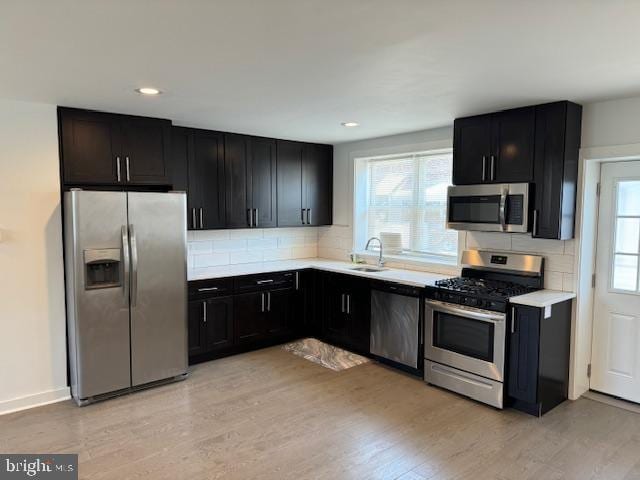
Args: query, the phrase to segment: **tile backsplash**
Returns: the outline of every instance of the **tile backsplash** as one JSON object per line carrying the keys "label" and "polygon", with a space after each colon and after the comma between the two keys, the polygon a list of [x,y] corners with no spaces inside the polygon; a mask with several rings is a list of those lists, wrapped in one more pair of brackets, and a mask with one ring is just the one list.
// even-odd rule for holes
{"label": "tile backsplash", "polygon": [[216,266],[268,261],[318,257],[318,240],[319,236],[317,227],[301,227],[299,228],[247,229],[192,231],[188,231],[188,269],[195,269]]}
{"label": "tile backsplash", "polygon": [[[574,264],[574,240],[563,241],[532,238],[530,234],[482,232],[460,232],[463,239],[460,243],[460,247],[464,249],[478,249],[537,254],[545,257],[545,288],[556,290],[575,291]],[[352,247],[352,228],[345,226],[321,227],[319,234],[318,255],[321,257],[339,260],[348,260]],[[412,269],[422,269],[418,264],[397,265],[395,266]]]}

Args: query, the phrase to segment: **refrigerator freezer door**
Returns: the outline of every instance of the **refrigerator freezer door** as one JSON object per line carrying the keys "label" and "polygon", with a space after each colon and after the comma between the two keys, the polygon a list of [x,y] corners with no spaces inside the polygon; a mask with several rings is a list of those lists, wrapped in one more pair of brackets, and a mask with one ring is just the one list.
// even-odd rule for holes
{"label": "refrigerator freezer door", "polygon": [[128,192],[129,230],[131,253],[131,373],[133,386],[140,385],[183,374],[187,371],[188,361],[187,338],[186,217],[186,195],[182,193],[164,193]]}
{"label": "refrigerator freezer door", "polygon": [[70,366],[72,394],[78,400],[130,387],[129,309],[127,269],[123,260],[127,257],[127,240],[123,235],[123,226],[127,225],[127,201],[126,194],[119,192],[70,191],[65,193],[65,249]]}

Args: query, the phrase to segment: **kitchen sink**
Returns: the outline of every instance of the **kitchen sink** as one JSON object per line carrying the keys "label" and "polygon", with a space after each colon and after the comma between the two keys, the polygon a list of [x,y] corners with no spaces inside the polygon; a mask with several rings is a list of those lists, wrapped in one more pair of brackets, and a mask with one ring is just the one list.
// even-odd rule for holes
{"label": "kitchen sink", "polygon": [[389,269],[381,267],[365,266],[360,266],[358,267],[354,267],[350,268],[351,270],[365,272],[379,272],[384,271]]}

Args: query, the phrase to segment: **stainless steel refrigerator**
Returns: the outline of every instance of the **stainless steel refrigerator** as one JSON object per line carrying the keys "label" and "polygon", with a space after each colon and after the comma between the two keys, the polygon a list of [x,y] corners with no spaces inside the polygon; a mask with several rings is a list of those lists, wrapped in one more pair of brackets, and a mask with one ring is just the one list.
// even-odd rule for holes
{"label": "stainless steel refrigerator", "polygon": [[74,190],[64,193],[65,234],[65,263],[71,395],[79,405],[161,382],[185,378],[188,365],[187,326],[186,235],[186,195],[182,193],[116,192]]}

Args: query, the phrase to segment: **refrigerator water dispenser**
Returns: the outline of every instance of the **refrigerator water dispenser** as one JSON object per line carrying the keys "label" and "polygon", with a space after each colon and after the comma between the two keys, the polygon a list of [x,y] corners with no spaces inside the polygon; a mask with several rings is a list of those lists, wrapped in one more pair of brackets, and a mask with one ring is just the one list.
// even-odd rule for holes
{"label": "refrigerator water dispenser", "polygon": [[85,280],[85,290],[96,289],[113,288],[121,286],[121,250],[117,248],[111,249],[92,249],[84,250]]}

